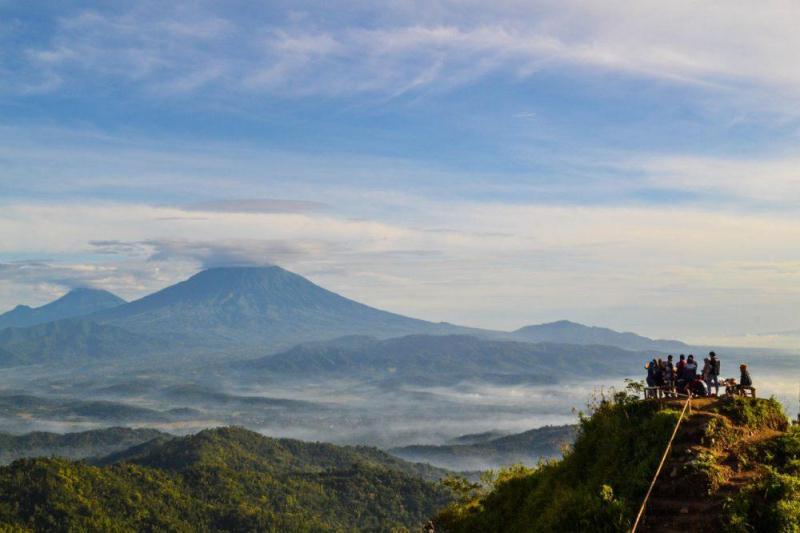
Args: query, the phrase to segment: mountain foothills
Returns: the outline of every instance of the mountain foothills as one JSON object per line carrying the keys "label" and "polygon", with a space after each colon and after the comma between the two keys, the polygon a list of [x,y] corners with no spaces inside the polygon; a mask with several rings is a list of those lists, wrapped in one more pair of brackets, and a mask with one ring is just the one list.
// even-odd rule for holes
{"label": "mountain foothills", "polygon": [[24,305],[20,305],[10,311],[0,315],[0,329],[11,327],[27,327],[63,319],[78,317],[113,308],[126,303],[126,301],[107,291],[88,288],[78,288],[70,291],[56,300],[43,306],[35,308]]}
{"label": "mountain foothills", "polygon": [[123,328],[76,318],[70,318],[23,328],[7,328],[0,331],[0,346],[5,353],[0,352],[0,364],[7,366],[26,364],[60,363],[113,362],[137,354],[157,353],[167,344],[163,341],[159,341],[146,336],[133,333]]}
{"label": "mountain foothills", "polygon": [[305,342],[329,340],[345,336],[368,336],[381,339],[411,335],[469,335],[484,339],[557,344],[602,345],[631,350],[679,349],[687,347],[676,341],[657,341],[629,333],[620,333],[601,328],[591,328],[566,321],[523,328],[514,332],[491,331],[423,321],[380,310],[340,296],[278,266],[215,268],[203,271],[182,282],[128,303],[105,291],[77,288],[55,301],[39,308],[20,306],[0,316],[0,366],[58,362],[66,363],[127,358],[131,360],[167,356],[178,361],[253,357],[277,352]]}
{"label": "mountain foothills", "polygon": [[392,531],[416,528],[451,498],[449,490],[420,476],[435,471],[400,461],[373,449],[346,447],[267,438],[240,428],[220,428],[181,438],[141,445],[131,452],[103,462],[99,466],[53,458],[22,459],[0,469],[0,524],[6,528],[23,531],[316,531]]}

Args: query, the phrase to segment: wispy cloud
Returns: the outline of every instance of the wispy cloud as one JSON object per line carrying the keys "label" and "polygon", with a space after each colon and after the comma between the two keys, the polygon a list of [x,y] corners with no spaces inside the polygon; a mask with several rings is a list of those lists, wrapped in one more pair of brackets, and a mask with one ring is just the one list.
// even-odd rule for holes
{"label": "wispy cloud", "polygon": [[[417,14],[404,3],[354,4],[351,17],[339,3],[332,18],[327,8],[294,5],[294,13],[304,13],[299,23],[286,12],[264,10],[252,20],[225,9],[223,4],[151,6],[141,2],[128,10],[69,12],[56,21],[56,30],[50,40],[27,50],[27,79],[57,78],[68,84],[86,84],[85,72],[121,79],[156,90],[191,91],[210,85],[296,94],[341,94],[367,92],[391,94],[420,88],[458,86],[497,71],[523,78],[554,64],[623,72],[639,76],[728,89],[762,86],[796,97],[800,76],[791,53],[800,43],[793,22],[800,13],[796,3],[777,1],[758,5],[697,3],[688,1],[627,3],[623,2],[508,2],[492,5],[442,0],[429,3]],[[365,18],[378,22],[364,25]]]}

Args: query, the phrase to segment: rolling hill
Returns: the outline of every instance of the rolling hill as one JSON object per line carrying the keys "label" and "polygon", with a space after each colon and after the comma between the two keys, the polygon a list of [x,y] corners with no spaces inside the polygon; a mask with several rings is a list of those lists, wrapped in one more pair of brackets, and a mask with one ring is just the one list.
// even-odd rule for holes
{"label": "rolling hill", "polygon": [[415,529],[440,506],[449,501],[449,491],[420,477],[422,466],[409,464],[375,450],[267,438],[240,428],[220,428],[156,444],[139,446],[137,452],[106,466],[95,466],[58,459],[22,459],[0,469],[0,525],[8,529],[118,531],[392,531],[402,528]]}
{"label": "rolling hill", "polygon": [[459,471],[471,471],[495,469],[515,464],[535,465],[541,459],[551,459],[561,456],[563,446],[572,444],[577,431],[577,425],[563,425],[561,426],[547,426],[516,434],[482,440],[475,442],[467,438],[470,444],[430,445],[416,445],[390,449],[390,453],[408,461],[428,463],[438,467]]}
{"label": "rolling hill", "polygon": [[668,340],[657,340],[627,332],[622,333],[607,328],[588,326],[565,320],[537,325],[526,326],[512,332],[515,338],[532,342],[546,342],[588,345],[596,345],[613,346],[627,350],[642,351],[677,352],[685,351],[690,347],[680,341]]}
{"label": "rolling hill", "polygon": [[88,288],[75,288],[56,300],[40,307],[34,308],[22,304],[12,310],[0,315],[0,330],[9,327],[23,328],[63,319],[80,317],[122,305],[126,301],[107,291]]}
{"label": "rolling hill", "polygon": [[169,435],[153,429],[135,429],[123,427],[108,428],[63,434],[47,432],[35,432],[22,435],[13,435],[6,433],[0,433],[0,463],[6,464],[21,458],[56,456],[71,459],[80,459],[105,456],[157,438],[169,437]]}

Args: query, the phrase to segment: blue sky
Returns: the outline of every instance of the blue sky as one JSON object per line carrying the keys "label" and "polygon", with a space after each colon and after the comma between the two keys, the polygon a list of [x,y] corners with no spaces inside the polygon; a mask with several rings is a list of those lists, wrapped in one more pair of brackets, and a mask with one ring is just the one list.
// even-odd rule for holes
{"label": "blue sky", "polygon": [[565,318],[660,336],[707,339],[800,328],[800,240],[798,154],[800,67],[794,57],[800,38],[794,28],[800,9],[791,2],[738,3],[654,2],[487,2],[433,0],[425,2],[71,2],[0,2],[0,309],[45,302],[74,285],[95,285],[132,299],[213,265],[277,263],[360,301],[427,319],[501,328]]}

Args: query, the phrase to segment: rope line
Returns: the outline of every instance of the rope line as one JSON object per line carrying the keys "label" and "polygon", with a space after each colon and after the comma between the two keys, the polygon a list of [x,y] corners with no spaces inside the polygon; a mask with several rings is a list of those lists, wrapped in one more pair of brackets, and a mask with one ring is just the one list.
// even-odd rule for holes
{"label": "rope line", "polygon": [[692,398],[691,394],[688,394],[685,404],[664,452],[658,467],[648,489],[640,508],[635,521],[631,530],[631,533],[636,533],[638,527],[647,505],[650,495],[659,476],[671,449],[675,436],[676,436],[681,423],[690,404]]}

